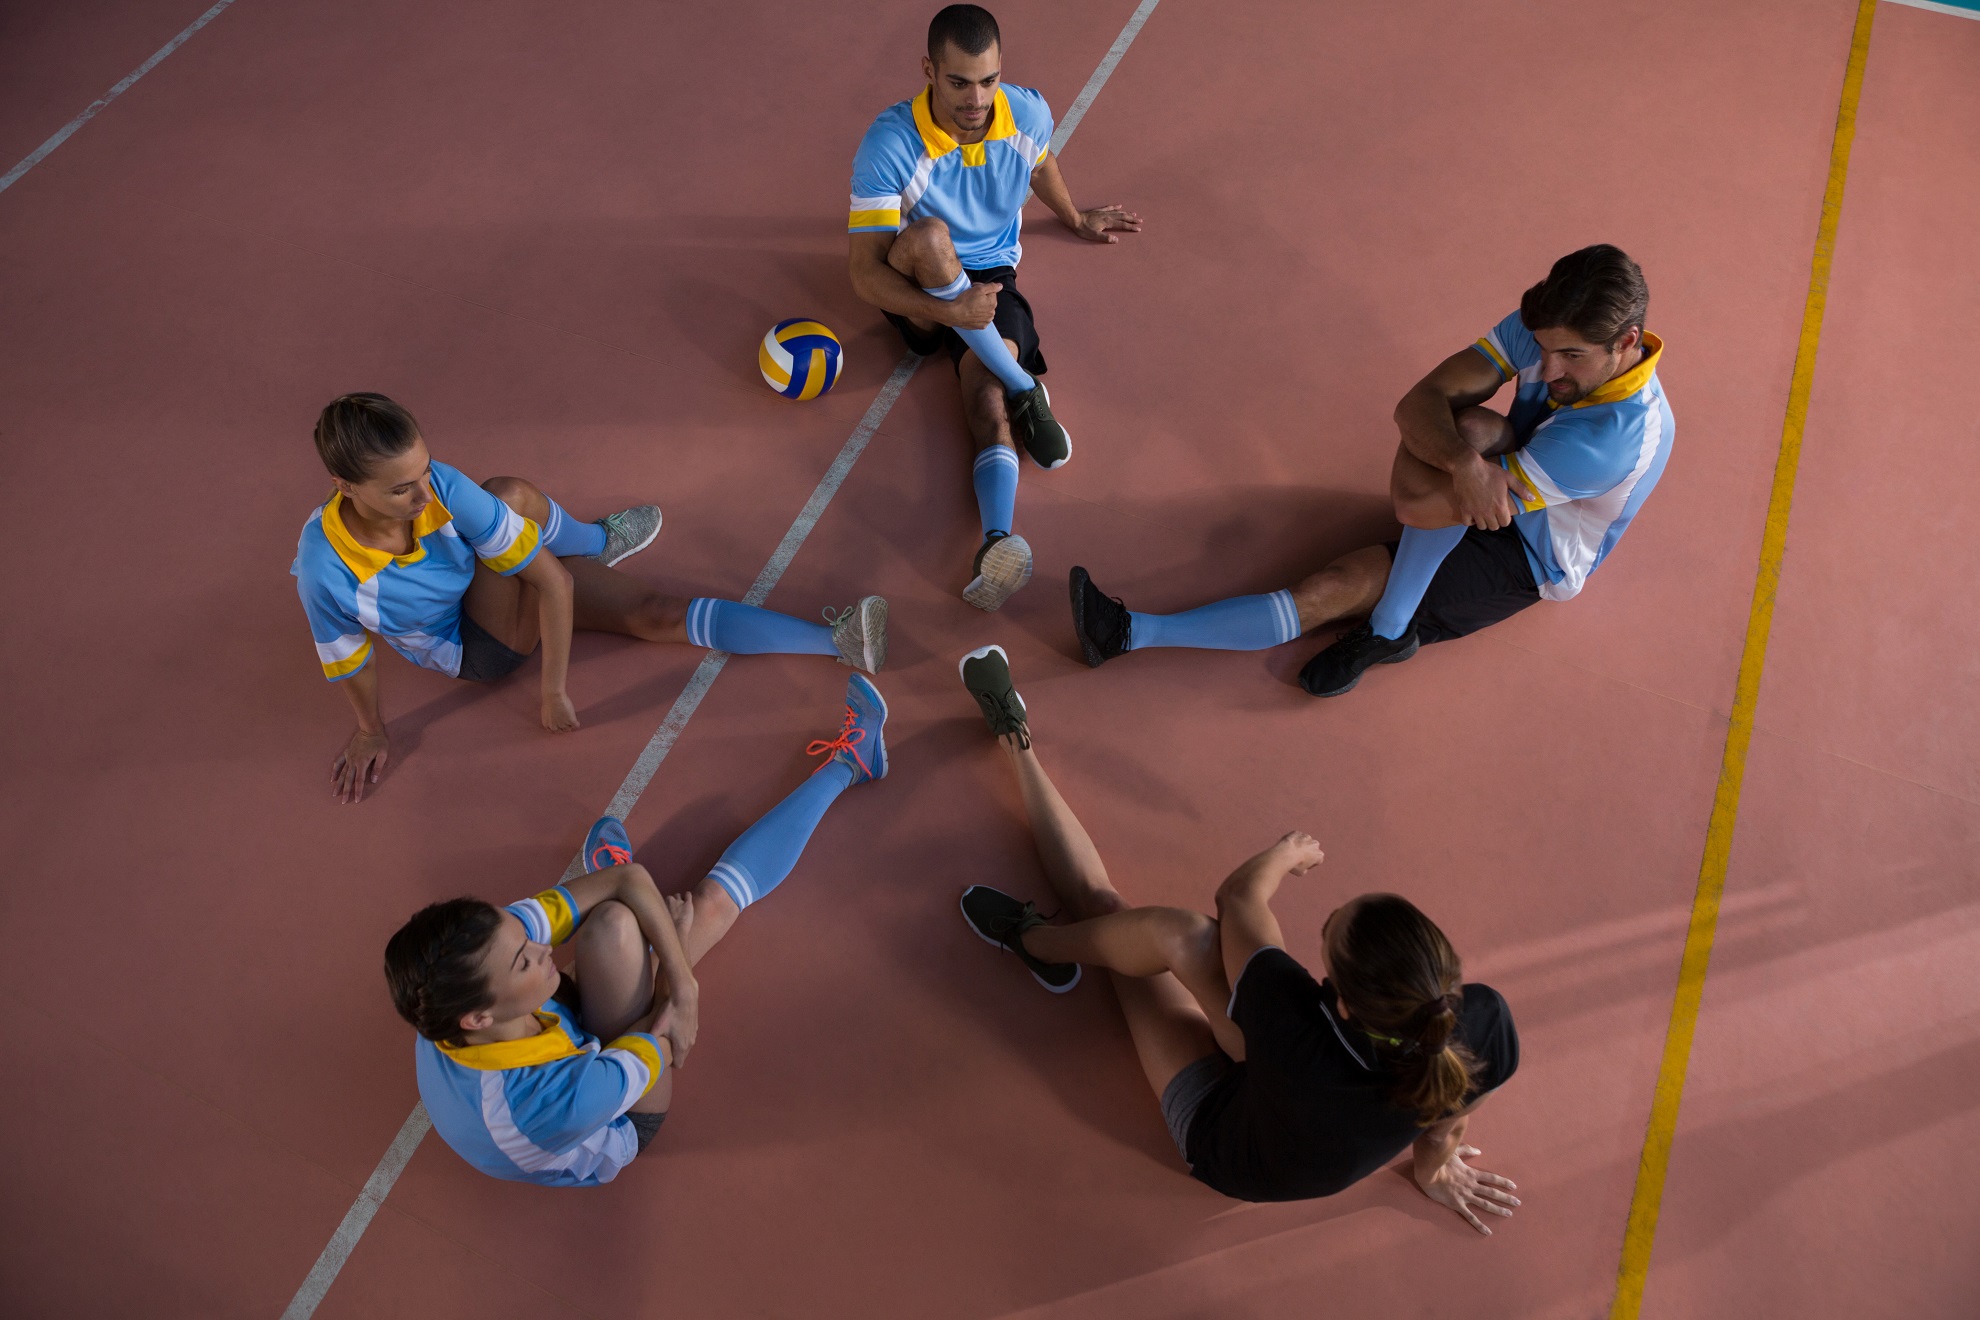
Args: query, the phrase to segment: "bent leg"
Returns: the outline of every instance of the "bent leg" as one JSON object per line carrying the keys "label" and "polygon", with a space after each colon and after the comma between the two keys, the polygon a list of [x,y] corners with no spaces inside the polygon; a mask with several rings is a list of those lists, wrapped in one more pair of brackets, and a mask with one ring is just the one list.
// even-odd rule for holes
{"label": "bent leg", "polygon": [[1242,1034],[1225,1014],[1231,992],[1223,966],[1217,921],[1203,914],[1173,907],[1146,906],[1129,908],[1065,926],[1039,926],[1025,933],[1021,940],[1026,950],[1046,962],[1073,962],[1102,967],[1128,980],[1144,980],[1170,974],[1184,989],[1219,1046],[1237,1060],[1245,1057]]}
{"label": "bent leg", "polygon": [[1372,610],[1383,594],[1390,572],[1391,558],[1385,546],[1370,546],[1348,553],[1297,584],[1291,591],[1298,613],[1302,633],[1339,620],[1364,616]]}
{"label": "bent leg", "polygon": [[606,541],[605,529],[595,523],[579,521],[571,516],[537,486],[525,479],[511,476],[497,476],[482,482],[483,489],[494,495],[522,516],[538,523],[542,546],[560,559],[596,555],[604,549]]}
{"label": "bent leg", "polygon": [[[1132,911],[1112,884],[1088,834],[1057,791],[1031,746],[1020,746],[1016,737],[1000,739],[1013,764],[1045,877],[1068,912],[1084,921]],[[1178,1071],[1219,1048],[1219,1039],[1197,997],[1169,970],[1146,977],[1113,972],[1111,978],[1146,1078],[1158,1099]],[[1239,1053],[1242,1058],[1242,1038],[1228,1021]],[[1045,928],[1026,933],[1027,949]],[[1213,936],[1210,953],[1220,959]]]}

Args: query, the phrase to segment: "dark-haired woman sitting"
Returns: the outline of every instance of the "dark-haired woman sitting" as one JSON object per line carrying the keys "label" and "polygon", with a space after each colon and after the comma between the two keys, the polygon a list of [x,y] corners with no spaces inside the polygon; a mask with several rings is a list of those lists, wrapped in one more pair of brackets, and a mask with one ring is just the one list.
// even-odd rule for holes
{"label": "dark-haired woman sitting", "polygon": [[1484,984],[1463,984],[1460,960],[1439,928],[1408,901],[1389,894],[1365,894],[1336,908],[1321,930],[1319,982],[1284,949],[1285,937],[1268,904],[1282,881],[1317,867],[1324,857],[1313,838],[1295,831],[1238,868],[1217,890],[1217,918],[1173,907],[1131,907],[1111,884],[1094,845],[1044,772],[1000,648],[986,648],[964,660],[963,676],[1014,768],[1045,875],[1072,924],[1048,925],[1035,906],[981,885],[964,892],[963,915],[976,934],[1017,954],[1047,990],[1070,991],[1083,963],[1107,969],[1172,1136],[1195,1177],[1228,1196],[1255,1201],[1295,1200],[1337,1194],[1412,1147],[1418,1188],[1488,1235],[1479,1212],[1507,1217],[1518,1204],[1512,1181],[1467,1165],[1477,1149],[1462,1143],[1469,1117],[1483,1096],[1505,1082],[1518,1067],[1518,1039],[1504,998]]}
{"label": "dark-haired woman sitting", "polygon": [[513,672],[542,643],[542,724],[556,733],[579,727],[565,684],[573,628],[692,644],[739,654],[822,654],[872,674],[885,663],[887,604],[874,595],[818,624],[729,600],[670,597],[611,567],[650,544],[662,525],[658,506],[640,505],[592,522],[579,522],[526,479],[499,476],[479,484],[431,456],[413,415],[383,394],[360,393],[333,399],[317,420],[314,443],[336,489],[305,523],[293,569],[325,679],[342,685],[359,723],[332,766],[333,792],[356,803],[385,767],[390,747],[371,660],[375,633],[415,665],[472,681],[492,682]]}

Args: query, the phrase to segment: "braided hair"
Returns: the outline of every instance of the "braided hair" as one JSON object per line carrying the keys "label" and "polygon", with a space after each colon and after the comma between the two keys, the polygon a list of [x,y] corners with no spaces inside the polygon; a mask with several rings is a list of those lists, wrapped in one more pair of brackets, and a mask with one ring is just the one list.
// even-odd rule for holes
{"label": "braided hair", "polygon": [[1350,1016],[1372,1040],[1377,1056],[1397,1073],[1393,1102],[1414,1112],[1421,1126],[1431,1126],[1461,1109],[1473,1086],[1479,1061],[1455,1034],[1463,999],[1462,964],[1443,932],[1411,903],[1395,894],[1362,896],[1344,918],[1328,928],[1327,964],[1330,977]]}
{"label": "braided hair", "polygon": [[460,898],[427,906],[412,917],[389,939],[383,967],[396,1010],[425,1038],[447,1044],[463,1044],[461,1017],[488,1007],[493,1001],[481,964],[484,953],[500,924],[499,910],[478,898]]}

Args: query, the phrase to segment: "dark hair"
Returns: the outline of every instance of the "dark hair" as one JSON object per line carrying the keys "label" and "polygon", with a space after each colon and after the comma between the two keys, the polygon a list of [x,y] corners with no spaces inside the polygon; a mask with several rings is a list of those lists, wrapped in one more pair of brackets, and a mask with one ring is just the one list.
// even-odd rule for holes
{"label": "dark hair", "polygon": [[1642,330],[1647,313],[1648,293],[1640,267],[1626,254],[1612,245],[1598,244],[1573,252],[1554,263],[1547,278],[1525,291],[1520,304],[1521,320],[1528,332],[1557,327],[1568,329],[1589,343],[1611,346],[1632,327]]}
{"label": "dark hair", "polygon": [[354,393],[337,397],[320,412],[313,439],[322,462],[333,476],[352,483],[366,481],[376,461],[403,454],[419,436],[418,424],[408,410],[380,393]]}
{"label": "dark hair", "polygon": [[460,898],[427,906],[405,923],[388,942],[383,967],[396,1010],[426,1039],[457,1045],[462,1043],[461,1017],[487,1007],[493,1002],[480,961],[501,921],[498,909],[476,898]]}
{"label": "dark hair", "polygon": [[939,11],[931,21],[928,31],[928,57],[939,66],[944,46],[952,44],[965,56],[981,55],[993,45],[1001,45],[1000,32],[995,18],[986,10],[974,4],[952,4]]}
{"label": "dark hair", "polygon": [[1338,921],[1328,932],[1328,972],[1354,1026],[1357,1022],[1373,1043],[1378,1057],[1398,1071],[1393,1102],[1413,1110],[1421,1126],[1432,1125],[1459,1110],[1471,1090],[1479,1062],[1461,1041],[1453,1039],[1463,995],[1461,962],[1442,931],[1409,901],[1391,894],[1370,894],[1358,899],[1346,920]]}

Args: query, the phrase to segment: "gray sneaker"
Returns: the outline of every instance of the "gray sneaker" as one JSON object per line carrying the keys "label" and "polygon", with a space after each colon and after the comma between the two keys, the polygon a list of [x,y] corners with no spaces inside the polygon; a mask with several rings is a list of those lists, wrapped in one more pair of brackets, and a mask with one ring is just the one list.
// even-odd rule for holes
{"label": "gray sneaker", "polygon": [[661,529],[662,513],[657,505],[642,505],[611,514],[595,522],[606,531],[606,546],[595,558],[608,567],[613,566],[650,545]]}
{"label": "gray sneaker", "polygon": [[868,596],[838,614],[828,607],[822,616],[832,629],[833,639],[839,651],[841,663],[874,675],[884,666],[887,653],[888,604],[883,597]]}
{"label": "gray sneaker", "polygon": [[989,645],[968,653],[959,663],[959,672],[965,687],[976,700],[993,735],[1000,737],[1015,733],[1021,747],[1030,747],[1025,703],[1012,685],[1007,654],[1001,646]]}
{"label": "gray sneaker", "polygon": [[1024,949],[1022,938],[1026,931],[1046,923],[1032,902],[1022,902],[989,886],[977,885],[965,890],[960,903],[961,911],[970,929],[986,942],[1016,954],[1041,986],[1056,994],[1066,993],[1078,985],[1082,968],[1076,963],[1048,964]]}
{"label": "gray sneaker", "polygon": [[965,601],[987,612],[996,611],[1013,594],[1027,583],[1032,575],[1033,559],[1031,550],[1024,538],[1014,535],[993,533],[986,537],[975,558],[973,569],[974,577],[961,594]]}

